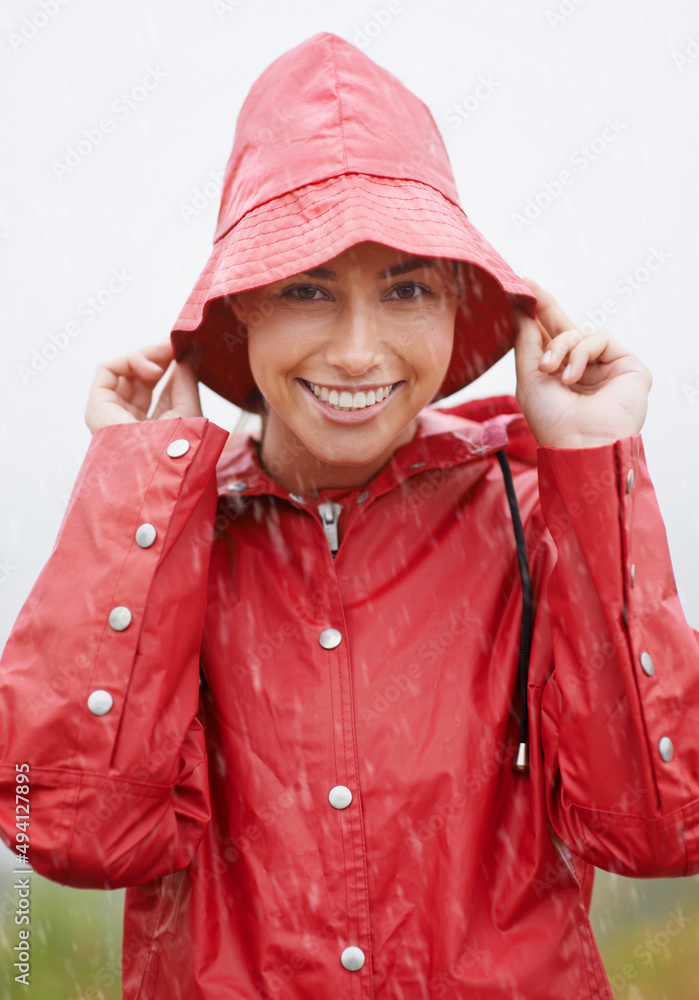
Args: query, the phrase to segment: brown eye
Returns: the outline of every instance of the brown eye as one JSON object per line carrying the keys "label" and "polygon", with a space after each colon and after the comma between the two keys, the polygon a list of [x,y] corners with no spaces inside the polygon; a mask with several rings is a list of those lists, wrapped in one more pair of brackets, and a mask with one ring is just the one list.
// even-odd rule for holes
{"label": "brown eye", "polygon": [[427,287],[415,281],[407,281],[396,285],[390,290],[386,297],[394,300],[423,302],[428,297],[433,297],[434,293]]}
{"label": "brown eye", "polygon": [[314,285],[295,285],[287,288],[280,293],[280,297],[293,301],[302,301],[318,303],[325,301],[329,301],[330,297],[320,288]]}

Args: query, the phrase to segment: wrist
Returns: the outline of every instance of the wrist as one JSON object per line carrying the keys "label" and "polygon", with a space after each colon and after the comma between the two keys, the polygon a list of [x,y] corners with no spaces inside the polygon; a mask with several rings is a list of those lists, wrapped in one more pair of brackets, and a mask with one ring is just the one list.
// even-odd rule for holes
{"label": "wrist", "polygon": [[580,434],[572,434],[538,441],[539,447],[550,447],[560,449],[576,450],[606,447],[614,443],[618,438],[603,436],[592,436]]}

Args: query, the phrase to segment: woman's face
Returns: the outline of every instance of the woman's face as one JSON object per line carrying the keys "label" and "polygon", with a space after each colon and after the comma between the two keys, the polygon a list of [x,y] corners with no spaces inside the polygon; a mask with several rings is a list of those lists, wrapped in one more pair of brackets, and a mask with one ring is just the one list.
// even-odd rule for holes
{"label": "woman's face", "polygon": [[[255,382],[269,405],[261,456],[276,479],[296,492],[312,493],[314,488],[361,485],[368,481],[400,445],[414,437],[417,414],[433,399],[443,379],[452,353],[455,318],[459,300],[451,261],[417,256],[369,241],[352,247],[320,267],[232,297],[236,317],[248,326],[249,361]],[[293,458],[279,466],[282,449]]]}

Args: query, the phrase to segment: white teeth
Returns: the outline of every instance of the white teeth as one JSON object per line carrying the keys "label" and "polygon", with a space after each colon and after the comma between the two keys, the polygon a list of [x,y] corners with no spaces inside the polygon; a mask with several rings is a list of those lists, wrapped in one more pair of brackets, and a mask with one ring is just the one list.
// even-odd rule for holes
{"label": "white teeth", "polygon": [[308,384],[316,397],[325,402],[337,410],[346,411],[362,409],[382,401],[387,398],[393,388],[392,384],[367,392],[358,392],[353,394],[347,390],[339,391],[309,382]]}

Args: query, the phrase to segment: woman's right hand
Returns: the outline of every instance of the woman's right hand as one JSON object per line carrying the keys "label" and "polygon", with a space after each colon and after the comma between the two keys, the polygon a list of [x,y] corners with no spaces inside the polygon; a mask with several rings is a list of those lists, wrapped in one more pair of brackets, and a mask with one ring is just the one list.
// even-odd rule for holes
{"label": "woman's right hand", "polygon": [[163,389],[154,412],[148,416],[155,387],[167,370],[174,357],[170,339],[164,342],[112,358],[99,366],[90,389],[85,415],[86,422],[92,433],[104,426],[111,424],[180,417],[202,417],[197,380],[188,361],[176,362],[171,375]]}

